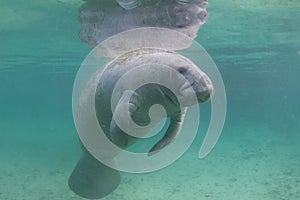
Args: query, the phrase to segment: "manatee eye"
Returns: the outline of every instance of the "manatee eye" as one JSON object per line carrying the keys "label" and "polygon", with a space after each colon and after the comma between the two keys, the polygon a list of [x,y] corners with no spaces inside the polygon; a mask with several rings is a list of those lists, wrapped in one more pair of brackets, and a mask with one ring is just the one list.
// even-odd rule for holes
{"label": "manatee eye", "polygon": [[186,68],[182,67],[181,66],[178,70],[179,73],[183,74],[188,70]]}

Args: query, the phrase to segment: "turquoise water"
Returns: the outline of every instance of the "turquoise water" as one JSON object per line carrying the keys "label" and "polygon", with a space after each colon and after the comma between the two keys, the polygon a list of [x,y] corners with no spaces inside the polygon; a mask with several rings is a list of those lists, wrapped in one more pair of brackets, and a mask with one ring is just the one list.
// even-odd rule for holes
{"label": "turquoise water", "polygon": [[[224,81],[228,103],[226,123],[219,141],[213,151],[204,160],[199,160],[197,155],[206,126],[200,128],[199,135],[187,153],[171,166],[156,172],[140,175],[123,173],[120,187],[104,199],[144,200],[149,199],[165,200],[192,199],[198,200],[237,199],[295,200],[300,199],[300,108],[299,104],[300,50],[300,2],[291,0],[287,1],[271,0],[235,1],[215,0],[210,2],[208,21],[200,30],[196,39],[209,53],[218,66]],[[23,199],[28,200],[81,199],[68,188],[67,181],[81,153],[72,116],[72,87],[78,69],[91,48],[79,40],[78,33],[80,26],[77,17],[78,8],[83,3],[78,0],[56,0],[23,2],[16,0],[6,1],[0,0],[0,92],[0,199],[7,200]],[[208,109],[208,105],[204,105],[204,111]],[[209,117],[204,116],[204,122]]]}

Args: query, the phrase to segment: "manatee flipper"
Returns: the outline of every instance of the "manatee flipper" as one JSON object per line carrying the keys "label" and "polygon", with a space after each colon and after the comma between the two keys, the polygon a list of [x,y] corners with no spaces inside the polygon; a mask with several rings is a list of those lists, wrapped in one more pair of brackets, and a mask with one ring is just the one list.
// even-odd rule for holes
{"label": "manatee flipper", "polygon": [[120,173],[116,170],[109,167],[103,164],[87,152],[87,150],[83,148],[83,154],[69,178],[68,184],[72,191],[78,195],[85,198],[92,199],[96,199],[101,198],[110,194],[116,189],[120,182]]}
{"label": "manatee flipper", "polygon": [[[130,145],[134,142],[136,138],[127,134],[123,131],[120,129],[115,120],[115,118],[118,118],[122,120],[127,120],[129,116],[131,118],[131,114],[136,112],[141,104],[141,97],[136,92],[129,90],[127,90],[123,92],[122,96],[119,101],[113,114],[113,117],[111,121],[109,135],[111,141],[115,144],[122,148],[128,147]],[[126,108],[129,108],[130,113],[126,113]]]}
{"label": "manatee flipper", "polygon": [[170,120],[170,124],[165,134],[162,139],[157,142],[151,149],[148,153],[148,156],[151,156],[158,152],[166,146],[174,141],[178,135],[181,129],[183,121],[187,108],[182,109],[182,113],[179,113],[173,116],[171,116]]}
{"label": "manatee flipper", "polygon": [[111,141],[116,145],[122,148],[125,148],[128,144],[128,135],[121,130],[116,123],[114,119],[113,118],[110,125],[110,129],[109,136]]}

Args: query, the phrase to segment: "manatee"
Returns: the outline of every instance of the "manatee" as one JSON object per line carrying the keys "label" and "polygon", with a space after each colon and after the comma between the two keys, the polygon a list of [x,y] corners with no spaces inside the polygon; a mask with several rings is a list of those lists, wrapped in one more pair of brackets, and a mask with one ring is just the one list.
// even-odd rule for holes
{"label": "manatee", "polygon": [[[157,104],[163,106],[167,115],[170,119],[170,124],[165,134],[149,151],[148,155],[151,156],[156,153],[175,140],[180,131],[187,107],[196,103],[191,100],[192,95],[195,94],[198,104],[207,101],[212,96],[213,87],[209,77],[190,61],[184,57],[170,51],[155,49],[141,49],[125,54],[112,61],[95,73],[91,80],[90,84],[97,84],[96,94],[92,94],[89,92],[89,85],[87,85],[80,98],[79,109],[84,110],[85,104],[89,102],[85,99],[95,98],[95,109],[98,121],[105,134],[113,143],[122,148],[126,148],[135,142],[138,138],[127,134],[116,124],[114,115],[122,115],[122,113],[112,111],[112,94],[116,84],[124,74],[141,66],[145,63],[152,66],[167,66],[176,71],[179,76],[161,77],[167,79],[172,83],[179,85],[175,87],[177,91],[172,91],[165,86],[158,84],[152,83],[144,85],[135,90],[126,89],[119,91],[116,101],[117,103],[116,107],[122,104],[128,104],[131,117],[136,124],[143,126],[149,124],[151,120],[148,114],[151,106]],[[103,197],[112,192],[118,185],[120,181],[120,177],[119,172],[106,166],[94,158],[82,145],[82,148],[84,153],[69,179],[69,185],[72,190],[79,195],[91,199]],[[129,93],[130,95],[130,101],[126,100]],[[94,79],[101,74],[100,79]],[[179,94],[176,98],[174,92]],[[128,80],[129,85],[133,80]],[[124,88],[128,87],[125,83]],[[179,102],[183,103],[181,106]]]}

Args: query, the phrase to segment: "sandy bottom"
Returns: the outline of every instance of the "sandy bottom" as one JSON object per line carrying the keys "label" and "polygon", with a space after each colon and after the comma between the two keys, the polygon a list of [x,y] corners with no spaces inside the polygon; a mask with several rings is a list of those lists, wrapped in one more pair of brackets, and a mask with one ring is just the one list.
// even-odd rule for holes
{"label": "sandy bottom", "polygon": [[[270,127],[254,124],[241,124],[231,128],[229,123],[225,128],[220,141],[212,153],[202,161],[197,158],[199,147],[196,143],[177,162],[166,168],[156,172],[145,174],[129,174],[123,173],[120,186],[110,195],[103,199],[107,200],[180,200],[184,199],[197,200],[201,199],[208,200],[230,200],[239,199],[254,200],[258,199],[271,200],[295,200],[300,199],[300,156],[299,143],[300,139],[299,132],[287,132],[276,131]],[[67,179],[79,157],[80,153],[78,142],[73,128],[66,124],[57,127],[50,123],[39,123],[39,126],[28,126],[24,124],[3,129],[6,134],[1,135],[0,150],[0,200],[59,200],[82,199],[70,191],[67,185]]]}

